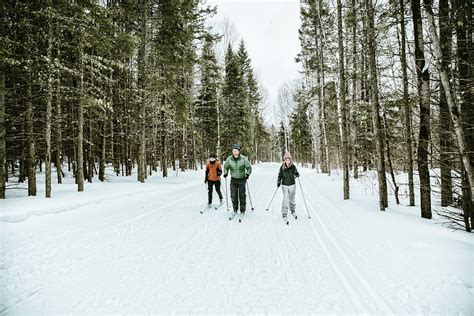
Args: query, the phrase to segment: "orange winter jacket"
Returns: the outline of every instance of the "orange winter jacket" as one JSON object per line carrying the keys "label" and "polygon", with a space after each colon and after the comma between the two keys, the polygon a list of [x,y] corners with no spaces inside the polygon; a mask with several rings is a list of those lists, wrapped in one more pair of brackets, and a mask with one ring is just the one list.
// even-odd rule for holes
{"label": "orange winter jacket", "polygon": [[220,176],[222,173],[222,168],[220,162],[216,161],[213,165],[209,162],[207,162],[205,171],[206,173],[206,179],[210,181],[218,181],[220,180]]}

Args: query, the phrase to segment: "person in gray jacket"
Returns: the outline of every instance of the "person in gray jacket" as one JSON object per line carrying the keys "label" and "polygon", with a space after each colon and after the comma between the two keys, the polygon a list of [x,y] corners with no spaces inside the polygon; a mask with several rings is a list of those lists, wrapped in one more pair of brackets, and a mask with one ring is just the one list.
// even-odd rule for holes
{"label": "person in gray jacket", "polygon": [[284,161],[280,167],[278,176],[277,187],[280,187],[282,184],[282,189],[284,197],[282,204],[282,215],[284,219],[287,219],[288,209],[290,209],[291,214],[295,214],[296,205],[295,201],[296,189],[295,178],[300,176],[295,165],[293,164],[291,155],[287,152],[284,156]]}

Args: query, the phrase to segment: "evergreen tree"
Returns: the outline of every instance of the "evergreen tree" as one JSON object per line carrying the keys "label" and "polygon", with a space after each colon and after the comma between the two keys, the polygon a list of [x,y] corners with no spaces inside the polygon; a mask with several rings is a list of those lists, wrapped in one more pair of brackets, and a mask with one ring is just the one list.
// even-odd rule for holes
{"label": "evergreen tree", "polygon": [[196,103],[197,129],[200,134],[201,145],[206,157],[208,157],[210,153],[216,153],[217,148],[218,130],[218,106],[219,98],[218,94],[219,90],[220,75],[216,57],[213,50],[214,40],[212,34],[206,34],[200,63],[201,69],[201,73],[199,93]]}
{"label": "evergreen tree", "polygon": [[245,151],[249,149],[245,147],[247,138],[248,130],[244,128],[246,117],[246,104],[244,79],[242,75],[241,66],[239,58],[233,51],[231,46],[229,44],[225,58],[225,74],[222,92],[223,113],[222,118],[222,134],[221,153],[226,155],[230,154],[230,148],[233,143],[240,143],[245,150]]}

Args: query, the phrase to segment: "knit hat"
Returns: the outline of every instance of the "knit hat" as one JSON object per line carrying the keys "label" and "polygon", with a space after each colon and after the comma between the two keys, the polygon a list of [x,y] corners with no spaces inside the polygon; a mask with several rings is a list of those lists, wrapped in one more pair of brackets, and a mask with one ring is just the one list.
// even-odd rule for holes
{"label": "knit hat", "polygon": [[283,160],[286,160],[288,157],[291,161],[292,159],[292,157],[290,153],[288,152],[287,151],[284,155]]}
{"label": "knit hat", "polygon": [[233,146],[232,144],[232,149],[236,149],[240,151],[241,148],[239,144],[234,144]]}
{"label": "knit hat", "polygon": [[210,154],[209,158],[216,158],[216,154]]}

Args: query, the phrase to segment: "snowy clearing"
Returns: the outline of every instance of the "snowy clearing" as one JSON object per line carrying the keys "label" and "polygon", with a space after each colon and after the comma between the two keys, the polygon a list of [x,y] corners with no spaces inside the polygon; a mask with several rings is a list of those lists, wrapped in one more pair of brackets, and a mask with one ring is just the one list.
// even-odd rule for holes
{"label": "snowy clearing", "polygon": [[135,178],[111,177],[111,182],[86,184],[84,193],[76,193],[73,182],[53,186],[53,199],[43,199],[44,188],[40,180],[38,197],[20,197],[18,192],[7,191],[7,199],[0,202],[0,298],[0,312],[7,314],[44,313],[220,313],[276,313],[461,314],[472,315],[474,311],[474,240],[472,235],[459,231],[452,231],[433,221],[420,219],[419,207],[390,206],[386,212],[378,212],[377,196],[367,196],[359,182],[352,182],[350,201],[343,201],[341,181],[300,167],[301,179],[311,218],[307,217],[299,185],[296,196],[298,220],[291,218],[289,227],[282,221],[280,213],[282,194],[278,192],[269,211],[265,211],[275,190],[279,164],[266,163],[255,166],[248,183],[255,211],[248,211],[242,222],[228,220],[229,213],[225,206],[200,213],[206,206],[206,187],[203,182],[203,172],[187,172],[164,179],[157,175],[150,177],[145,184],[137,183]]}

